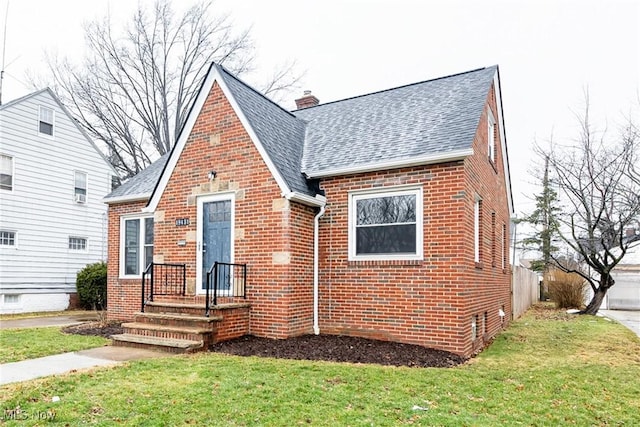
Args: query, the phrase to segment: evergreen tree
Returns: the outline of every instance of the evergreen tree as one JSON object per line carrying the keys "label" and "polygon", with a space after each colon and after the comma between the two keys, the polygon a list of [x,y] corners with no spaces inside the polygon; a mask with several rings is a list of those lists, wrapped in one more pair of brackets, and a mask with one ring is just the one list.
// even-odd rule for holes
{"label": "evergreen tree", "polygon": [[547,155],[545,158],[544,174],[542,180],[542,191],[539,195],[535,196],[536,204],[536,209],[529,215],[518,221],[532,224],[536,229],[535,233],[522,241],[523,248],[535,250],[541,253],[541,258],[537,259],[532,262],[531,269],[540,272],[545,272],[553,261],[553,255],[559,250],[553,243],[554,239],[558,236],[558,225],[555,219],[556,215],[561,211],[557,205],[558,201],[557,192],[552,188],[549,176],[549,159]]}

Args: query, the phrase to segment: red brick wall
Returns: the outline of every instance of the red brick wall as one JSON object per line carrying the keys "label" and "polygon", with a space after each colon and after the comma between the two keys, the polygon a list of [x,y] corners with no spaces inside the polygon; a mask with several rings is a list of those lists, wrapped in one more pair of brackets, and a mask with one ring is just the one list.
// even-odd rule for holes
{"label": "red brick wall", "polygon": [[[471,345],[474,352],[484,344],[482,338],[484,313],[487,312],[486,338],[493,336],[511,319],[511,268],[508,253],[510,214],[508,208],[506,184],[503,165],[502,144],[501,138],[496,139],[495,162],[489,161],[488,144],[488,127],[487,110],[486,107],[481,117],[473,148],[475,155],[468,158],[465,162],[465,178],[469,188],[467,201],[468,215],[472,215],[476,194],[482,198],[481,242],[482,246],[480,265],[468,269],[465,280],[469,284],[468,293],[469,302],[465,315],[469,319],[476,315],[479,319],[478,328],[478,340]],[[499,114],[493,89],[488,94],[487,103],[497,121]],[[506,225],[505,245],[501,241],[502,224]],[[473,223],[468,223],[467,235],[473,238]],[[503,325],[498,313],[502,307],[506,314]],[[503,246],[506,253],[505,268],[502,268]],[[496,134],[500,135],[500,123],[496,123]],[[495,230],[492,223],[492,212],[495,217]],[[473,248],[473,244],[466,246]],[[468,343],[465,348],[469,350]]]}
{"label": "red brick wall", "polygon": [[[328,201],[326,212],[321,220],[320,333],[342,333],[416,344],[448,350],[467,356],[479,349],[503,327],[497,312],[502,307],[510,314],[510,268],[501,269],[501,259],[496,256],[496,267],[491,264],[492,248],[502,247],[493,243],[491,231],[491,211],[496,213],[496,240],[500,237],[502,223],[509,224],[509,214],[506,202],[501,152],[497,153],[495,169],[488,161],[486,117],[482,117],[474,143],[474,155],[463,161],[427,166],[331,178],[321,183]],[[424,259],[420,261],[348,261],[348,191],[419,184],[423,187],[424,229]],[[474,206],[477,194],[483,198],[481,268],[476,265],[474,258]],[[477,314],[479,318],[476,341],[471,340],[471,320]],[[489,99],[496,117],[495,101],[491,95]],[[485,311],[488,324],[484,328]]]}
{"label": "red brick wall", "polygon": [[[219,87],[215,83],[203,107],[155,211],[154,258],[156,262],[187,264],[187,289],[192,295],[195,291],[197,268],[197,196],[235,193],[235,211],[234,262],[247,264],[247,300],[251,302],[250,332],[255,335],[281,338],[310,331],[312,327],[312,290],[313,224],[314,210],[282,198],[280,189],[250,138]],[[117,297],[112,317],[131,318],[134,312],[139,310],[139,281],[132,283],[115,279],[117,269],[115,261],[110,272],[112,287],[131,288],[132,292]],[[115,224],[110,237],[110,260],[117,260],[119,240],[119,214],[141,209],[142,205],[132,206],[125,212],[115,204],[110,211],[110,224]],[[179,218],[189,218],[189,226],[176,226],[174,221]],[[217,172],[217,178],[209,182],[207,174],[211,169]],[[187,242],[184,246],[177,245],[180,240]],[[129,299],[135,301],[134,305],[129,304]]]}
{"label": "red brick wall", "polygon": [[140,311],[141,299],[141,279],[120,279],[119,275],[120,249],[120,220],[122,215],[136,213],[140,213],[141,209],[146,205],[146,201],[129,203],[113,204],[109,205],[108,217],[108,251],[107,280],[107,315],[109,320],[131,320],[134,313]]}
{"label": "red brick wall", "polygon": [[[509,224],[500,147],[496,151],[496,166],[489,163],[487,149],[487,122],[484,112],[474,142],[474,155],[464,161],[331,178],[321,183],[329,202],[320,223],[320,328],[322,333],[343,333],[418,344],[468,355],[478,349],[503,326],[497,314],[502,306],[510,319],[510,266],[502,270],[499,238],[502,224]],[[156,262],[187,263],[188,291],[194,293],[196,277],[196,247],[197,197],[228,192],[235,193],[235,263],[247,263],[247,301],[251,303],[249,332],[256,335],[280,338],[311,332],[313,293],[313,218],[317,210],[282,199],[280,189],[219,87],[214,84],[156,210],[154,255]],[[348,261],[348,191],[419,184],[424,193],[424,259],[419,261]],[[115,319],[130,318],[140,308],[139,281],[118,280],[118,263],[120,215],[140,210],[144,203],[111,205],[109,215],[109,317]],[[474,205],[477,195],[482,198],[482,260],[477,266],[474,259]],[[471,340],[471,319],[478,315],[478,340]],[[174,221],[179,218],[189,218],[190,226],[177,228]],[[492,91],[487,101],[498,118]],[[211,182],[206,176],[210,170],[217,170],[217,178]],[[495,234],[492,227],[491,214],[495,212]],[[177,246],[180,240],[186,241],[186,246]]]}

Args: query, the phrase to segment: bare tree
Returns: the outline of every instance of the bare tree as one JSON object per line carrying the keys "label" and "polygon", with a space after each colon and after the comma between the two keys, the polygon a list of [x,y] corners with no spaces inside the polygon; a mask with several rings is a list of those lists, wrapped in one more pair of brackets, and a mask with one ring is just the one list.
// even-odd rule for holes
{"label": "bare tree", "polygon": [[640,134],[636,124],[630,118],[614,140],[608,140],[606,132],[596,132],[589,120],[588,95],[585,113],[579,117],[580,133],[576,143],[562,146],[554,143],[546,150],[538,149],[540,155],[547,159],[562,202],[561,211],[554,214],[558,225],[557,233],[562,242],[574,251],[587,268],[582,268],[562,261],[554,256],[554,264],[563,271],[577,273],[587,281],[593,292],[593,296],[582,314],[596,314],[607,292],[615,283],[610,272],[622,260],[629,249],[640,242],[635,236],[626,236],[626,230],[638,229],[640,217],[640,176],[638,168],[640,161]]}
{"label": "bare tree", "polygon": [[[149,11],[140,5],[126,28],[121,32],[115,30],[109,17],[84,25],[88,52],[80,66],[49,56],[48,61],[52,76],[53,87],[79,123],[96,139],[106,145],[107,153],[113,164],[124,178],[134,175],[144,168],[154,159],[170,150],[183,125],[211,62],[215,61],[239,76],[251,70],[254,62],[254,46],[248,29],[236,33],[228,15],[211,18],[211,2],[198,3],[179,15],[174,12],[168,0],[158,0]],[[263,84],[265,95],[273,96],[294,86],[300,78],[294,74],[294,63],[289,63],[274,72],[271,79]]]}

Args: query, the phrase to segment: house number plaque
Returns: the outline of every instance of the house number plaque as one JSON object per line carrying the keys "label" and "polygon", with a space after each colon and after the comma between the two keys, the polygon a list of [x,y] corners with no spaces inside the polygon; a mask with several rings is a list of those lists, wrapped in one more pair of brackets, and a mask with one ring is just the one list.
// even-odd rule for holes
{"label": "house number plaque", "polygon": [[190,223],[189,218],[179,218],[175,220],[175,225],[178,226],[188,226]]}

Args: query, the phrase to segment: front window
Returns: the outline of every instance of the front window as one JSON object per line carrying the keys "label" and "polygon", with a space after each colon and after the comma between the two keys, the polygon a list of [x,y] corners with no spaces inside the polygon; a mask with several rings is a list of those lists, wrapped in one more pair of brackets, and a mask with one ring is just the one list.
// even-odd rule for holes
{"label": "front window", "polygon": [[15,246],[16,244],[16,234],[14,231],[0,230],[0,246]]}
{"label": "front window", "polygon": [[75,171],[74,176],[74,198],[77,203],[86,203],[87,199],[87,174],[83,172]]}
{"label": "front window", "polygon": [[2,154],[0,157],[0,189],[4,190],[13,191],[13,174],[14,176],[13,167],[13,157],[6,155]]}
{"label": "front window", "polygon": [[121,225],[122,229],[121,250],[121,271],[124,276],[138,276],[153,260],[154,223],[152,217],[146,217],[144,218],[123,218]]}
{"label": "front window", "polygon": [[422,259],[422,193],[421,189],[404,190],[354,194],[350,195],[350,259]]}
{"label": "front window", "polygon": [[68,249],[73,250],[82,251],[86,251],[87,249],[87,238],[81,237],[69,237],[68,244]]}
{"label": "front window", "polygon": [[39,110],[39,133],[46,135],[53,136],[54,122],[54,113],[53,109],[44,107],[41,106]]}

